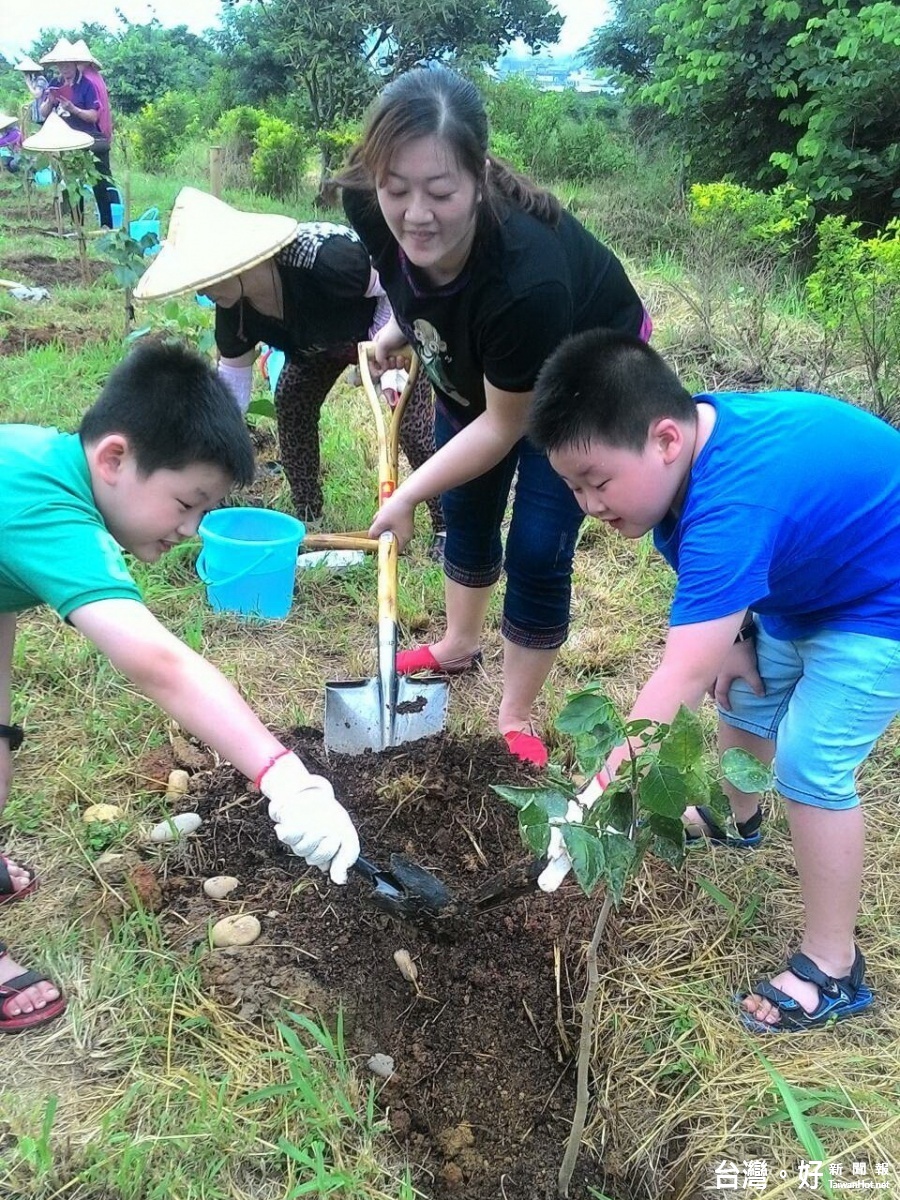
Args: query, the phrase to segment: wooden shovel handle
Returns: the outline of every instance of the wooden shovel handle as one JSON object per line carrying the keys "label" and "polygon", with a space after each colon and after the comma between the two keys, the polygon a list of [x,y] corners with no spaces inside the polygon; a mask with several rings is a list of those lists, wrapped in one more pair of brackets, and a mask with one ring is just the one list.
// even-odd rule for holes
{"label": "wooden shovel handle", "polygon": [[361,550],[375,553],[378,549],[378,541],[367,537],[364,533],[323,533],[304,536],[300,551],[309,550]]}

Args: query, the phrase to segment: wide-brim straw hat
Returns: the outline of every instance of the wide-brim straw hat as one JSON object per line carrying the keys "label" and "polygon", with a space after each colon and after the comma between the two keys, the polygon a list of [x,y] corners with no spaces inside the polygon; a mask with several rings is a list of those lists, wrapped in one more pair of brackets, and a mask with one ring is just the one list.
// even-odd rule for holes
{"label": "wide-brim straw hat", "polygon": [[270,258],[295,237],[300,223],[294,218],[281,215],[243,212],[206,193],[191,187],[184,187],[176,197],[163,246],[134,289],[135,299],[159,299],[189,291],[198,291],[253,267]]}
{"label": "wide-brim straw hat", "polygon": [[64,119],[55,112],[51,112],[39,130],[24,140],[22,144],[24,149],[52,153],[90,148],[94,144],[91,135],[72,129]]}
{"label": "wide-brim straw hat", "polygon": [[22,72],[39,74],[43,72],[40,64],[36,62],[31,58],[26,56],[20,63],[16,64],[15,69]]}
{"label": "wide-brim straw hat", "polygon": [[11,116],[0,111],[0,131],[7,129],[18,122],[19,118],[15,116]]}
{"label": "wide-brim straw hat", "polygon": [[100,69],[100,64],[92,54],[84,39],[79,39],[72,44],[73,58],[71,61],[78,63],[89,63]]}

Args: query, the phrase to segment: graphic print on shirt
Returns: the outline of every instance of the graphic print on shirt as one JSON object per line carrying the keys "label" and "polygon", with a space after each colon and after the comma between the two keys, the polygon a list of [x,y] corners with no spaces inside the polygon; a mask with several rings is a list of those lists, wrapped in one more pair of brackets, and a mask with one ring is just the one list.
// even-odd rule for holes
{"label": "graphic print on shirt", "polygon": [[354,231],[348,227],[329,222],[310,222],[302,223],[294,240],[279,252],[278,261],[283,264],[303,269],[312,269],[321,246],[332,237],[345,237],[348,241],[356,243],[360,240]]}
{"label": "graphic print on shirt", "polygon": [[415,338],[421,363],[433,385],[446,395],[462,406],[469,407],[470,401],[456,390],[448,379],[444,370],[442,355],[446,355],[447,347],[436,328],[427,321],[418,318],[413,324]]}

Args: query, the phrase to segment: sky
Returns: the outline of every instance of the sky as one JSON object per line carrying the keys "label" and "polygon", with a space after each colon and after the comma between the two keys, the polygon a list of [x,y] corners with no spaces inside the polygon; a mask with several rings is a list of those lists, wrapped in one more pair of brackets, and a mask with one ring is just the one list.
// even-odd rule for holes
{"label": "sky", "polygon": [[[84,22],[97,22],[114,30],[118,24],[116,9],[121,10],[131,23],[142,24],[156,18],[165,26],[184,24],[197,33],[217,24],[220,7],[220,0],[79,0],[74,4],[69,0],[42,0],[38,3],[30,4],[15,0],[4,0],[4,13],[0,26],[0,49],[8,58],[16,60],[39,35],[41,29],[51,27],[73,28]],[[565,19],[559,46],[553,48],[556,53],[570,53],[582,47],[603,18],[607,7],[603,0],[550,0]]]}

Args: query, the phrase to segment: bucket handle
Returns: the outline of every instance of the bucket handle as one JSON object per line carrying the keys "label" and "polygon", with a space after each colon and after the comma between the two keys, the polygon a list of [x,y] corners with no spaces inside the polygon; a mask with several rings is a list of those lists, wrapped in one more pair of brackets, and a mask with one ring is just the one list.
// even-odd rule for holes
{"label": "bucket handle", "polygon": [[159,216],[159,211],[158,207],[154,206],[147,209],[137,220],[140,221],[146,221],[157,220]]}
{"label": "bucket handle", "polygon": [[205,585],[215,587],[227,587],[249,574],[253,573],[276,552],[272,549],[265,550],[259,559],[251,565],[244,567],[228,578],[212,580],[207,571],[205,559],[205,547],[200,553],[196,562],[196,570],[199,577]]}

